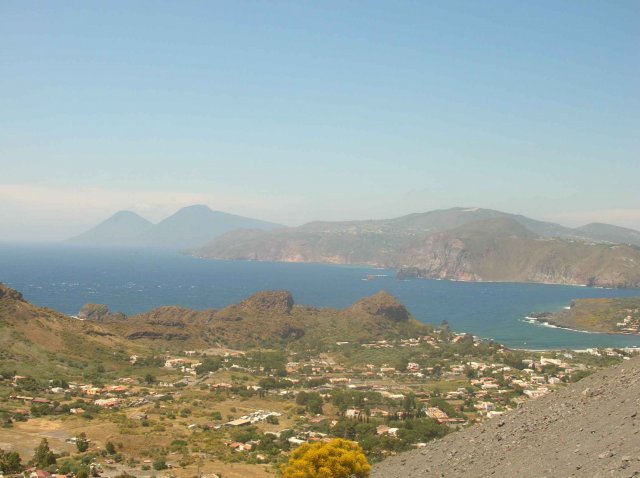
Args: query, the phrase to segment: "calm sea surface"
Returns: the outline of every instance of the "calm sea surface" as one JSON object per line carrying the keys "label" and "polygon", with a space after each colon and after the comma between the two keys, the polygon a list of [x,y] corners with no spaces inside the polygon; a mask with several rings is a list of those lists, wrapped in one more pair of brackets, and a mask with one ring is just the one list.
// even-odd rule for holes
{"label": "calm sea surface", "polygon": [[[42,306],[47,306],[68,314],[76,314],[85,302],[106,303],[111,310],[132,314],[163,305],[180,305],[198,309],[222,307],[239,301],[259,290],[290,290],[297,304],[342,308],[365,296],[384,289],[399,298],[416,318],[426,323],[439,324],[446,319],[454,331],[465,332],[492,339],[511,347],[536,349],[640,346],[640,337],[573,332],[526,323],[523,318],[532,311],[559,310],[573,299],[587,297],[640,296],[640,290],[610,290],[565,286],[506,283],[470,283],[428,280],[397,281],[393,271],[358,267],[309,264],[286,264],[205,260],[170,252],[81,248],[58,245],[24,245],[0,244],[0,281],[21,291],[29,301]],[[371,274],[380,275],[374,280],[362,280]]]}

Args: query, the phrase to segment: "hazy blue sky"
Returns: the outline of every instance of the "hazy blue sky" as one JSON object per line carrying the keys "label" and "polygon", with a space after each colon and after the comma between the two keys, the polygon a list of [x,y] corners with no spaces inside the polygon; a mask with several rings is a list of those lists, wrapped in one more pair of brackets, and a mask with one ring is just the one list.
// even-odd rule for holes
{"label": "hazy blue sky", "polygon": [[599,1],[285,2],[142,2],[41,2],[0,0],[0,239],[53,239],[73,235],[119,209],[132,209],[155,221],[187,204],[204,203],[215,209],[296,225],[314,219],[379,218],[454,206],[490,207],[574,225],[596,220],[640,228],[640,1]]}

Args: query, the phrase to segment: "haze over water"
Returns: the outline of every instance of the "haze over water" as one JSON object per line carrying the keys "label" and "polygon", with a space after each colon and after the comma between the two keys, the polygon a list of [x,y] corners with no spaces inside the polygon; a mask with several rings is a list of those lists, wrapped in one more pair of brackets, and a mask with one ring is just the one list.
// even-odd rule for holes
{"label": "haze over water", "polygon": [[[568,305],[572,299],[587,297],[640,296],[640,290],[611,290],[552,285],[511,283],[470,283],[429,280],[397,281],[393,270],[380,270],[364,267],[206,260],[170,252],[126,249],[102,249],[80,248],[56,245],[44,246],[2,244],[0,248],[0,273],[3,281],[22,292],[29,301],[73,316],[87,302],[107,304],[111,310],[134,314],[165,305],[180,305],[197,309],[220,308],[239,301],[260,290],[290,290],[296,303],[325,307],[344,308],[363,297],[384,289],[396,296],[418,320],[436,325],[447,319],[453,330],[493,339],[510,347],[535,349],[640,346],[640,337],[584,333],[550,328],[526,323],[522,319],[532,311],[556,310]],[[362,280],[371,274],[379,275],[375,280]]]}

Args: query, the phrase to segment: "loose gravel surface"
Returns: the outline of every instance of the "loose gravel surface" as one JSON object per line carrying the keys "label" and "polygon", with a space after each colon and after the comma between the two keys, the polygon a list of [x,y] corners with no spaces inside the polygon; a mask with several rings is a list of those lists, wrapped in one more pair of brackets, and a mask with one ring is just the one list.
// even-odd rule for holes
{"label": "loose gravel surface", "polygon": [[531,400],[518,409],[429,443],[427,447],[391,457],[374,467],[371,478],[418,477],[549,477],[640,477],[640,356],[615,367],[600,371],[576,383],[536,400]]}

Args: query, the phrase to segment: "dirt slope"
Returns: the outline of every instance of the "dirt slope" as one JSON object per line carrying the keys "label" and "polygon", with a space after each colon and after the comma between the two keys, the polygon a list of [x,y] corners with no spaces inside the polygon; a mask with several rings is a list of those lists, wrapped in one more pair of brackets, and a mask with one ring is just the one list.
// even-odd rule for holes
{"label": "dirt slope", "polygon": [[640,356],[615,367],[601,371],[571,386],[542,398],[528,402],[523,407],[488,421],[481,425],[451,434],[442,439],[430,443],[427,447],[390,458],[374,467],[372,478],[417,477],[630,477],[640,476]]}

